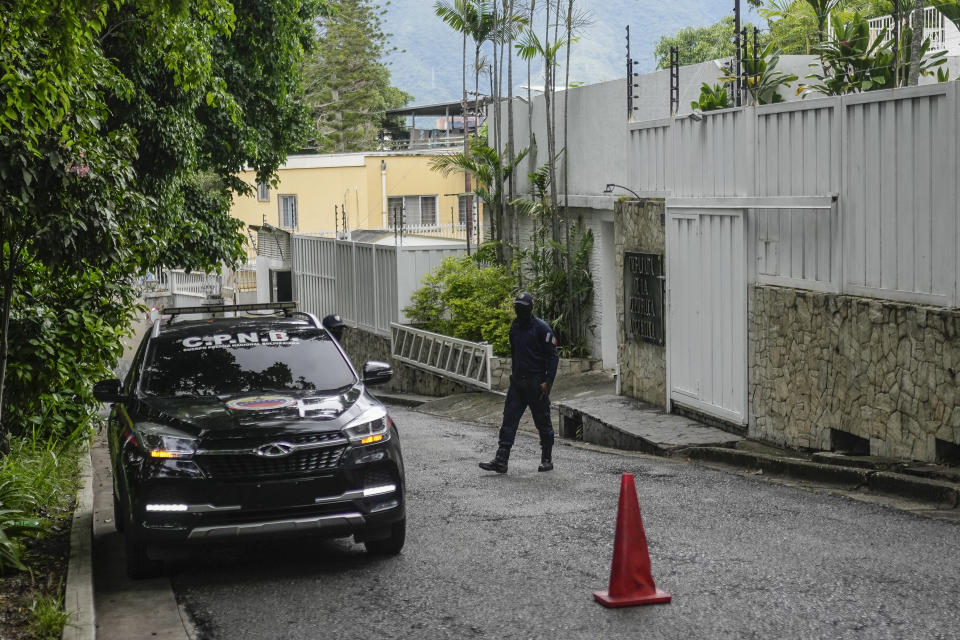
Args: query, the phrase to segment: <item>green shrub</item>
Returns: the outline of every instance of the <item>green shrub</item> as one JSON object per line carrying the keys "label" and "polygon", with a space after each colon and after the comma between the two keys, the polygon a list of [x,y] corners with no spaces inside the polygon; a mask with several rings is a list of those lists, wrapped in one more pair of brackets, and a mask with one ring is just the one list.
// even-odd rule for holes
{"label": "green shrub", "polygon": [[74,431],[89,433],[96,419],[99,405],[91,393],[94,381],[112,376],[111,367],[122,353],[122,338],[129,326],[128,312],[133,306],[125,284],[113,282],[102,271],[92,270],[83,274],[60,274],[32,264],[13,300],[9,330],[10,350],[4,398],[3,417],[5,431],[13,436],[55,442],[68,439]]}
{"label": "green shrub", "polygon": [[30,608],[31,614],[30,630],[34,638],[38,640],[59,640],[62,636],[64,628],[69,620],[69,613],[64,609],[62,599],[40,594],[36,596]]}
{"label": "green shrub", "polygon": [[509,326],[513,319],[512,301],[514,294],[513,279],[504,267],[491,265],[482,266],[472,257],[450,257],[424,278],[422,287],[412,295],[412,304],[403,310],[413,324],[426,330],[476,342],[489,342],[498,355],[509,355]]}
{"label": "green shrub", "polygon": [[10,568],[26,570],[21,558],[22,541],[25,537],[43,535],[49,521],[59,516],[64,518],[69,514],[77,486],[78,463],[82,442],[75,438],[58,445],[20,438],[13,440],[10,453],[0,460],[0,573]]}

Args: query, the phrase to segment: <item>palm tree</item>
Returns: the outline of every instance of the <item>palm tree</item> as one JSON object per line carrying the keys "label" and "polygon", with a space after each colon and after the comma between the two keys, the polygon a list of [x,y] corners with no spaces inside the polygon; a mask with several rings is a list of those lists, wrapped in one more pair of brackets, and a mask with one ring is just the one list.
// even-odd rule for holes
{"label": "palm tree", "polygon": [[[467,172],[473,175],[476,181],[476,194],[485,204],[492,227],[491,236],[495,238],[503,231],[499,228],[503,223],[503,191],[504,185],[514,173],[516,167],[526,155],[526,149],[519,152],[512,161],[504,162],[497,150],[489,145],[486,140],[479,139],[475,142],[471,156],[459,153],[453,155],[437,156],[430,161],[430,168],[446,176],[459,171]],[[497,255],[501,260],[503,255]]]}
{"label": "palm tree", "polygon": [[[474,0],[438,0],[434,5],[435,14],[456,31],[461,32],[463,41],[462,64],[462,105],[464,128],[464,150],[463,155],[468,158],[470,154],[469,137],[469,118],[466,82],[467,39],[472,33],[473,29],[472,25],[477,21],[477,12]],[[464,171],[466,202],[466,230],[467,252],[469,256],[472,233],[472,204],[470,172]]]}

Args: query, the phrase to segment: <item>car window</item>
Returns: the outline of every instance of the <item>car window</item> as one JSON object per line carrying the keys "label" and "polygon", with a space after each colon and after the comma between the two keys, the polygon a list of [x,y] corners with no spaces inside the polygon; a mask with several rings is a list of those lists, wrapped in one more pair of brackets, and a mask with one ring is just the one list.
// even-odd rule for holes
{"label": "car window", "polygon": [[196,333],[166,339],[162,337],[152,340],[141,388],[147,394],[166,397],[187,395],[218,396],[257,391],[318,392],[340,390],[358,381],[340,351],[325,331],[313,328],[284,327],[273,329],[226,329],[214,327],[198,327]]}

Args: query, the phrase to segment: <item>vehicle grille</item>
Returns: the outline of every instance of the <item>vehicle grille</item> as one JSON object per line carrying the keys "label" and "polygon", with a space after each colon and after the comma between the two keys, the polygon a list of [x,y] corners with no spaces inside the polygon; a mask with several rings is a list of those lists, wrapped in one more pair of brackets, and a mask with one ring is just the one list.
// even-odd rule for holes
{"label": "vehicle grille", "polygon": [[263,458],[252,455],[218,456],[206,456],[196,459],[199,465],[208,477],[223,479],[239,479],[303,474],[337,467],[346,446],[333,447],[296,452],[284,458]]}

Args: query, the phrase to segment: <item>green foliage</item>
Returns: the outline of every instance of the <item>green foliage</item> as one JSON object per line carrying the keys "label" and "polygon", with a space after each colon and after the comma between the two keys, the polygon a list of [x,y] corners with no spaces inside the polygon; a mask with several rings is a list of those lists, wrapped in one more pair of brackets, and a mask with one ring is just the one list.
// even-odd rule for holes
{"label": "green foliage", "polygon": [[[414,293],[411,305],[404,310],[412,323],[426,330],[476,342],[489,342],[498,355],[509,355],[509,327],[512,320],[513,278],[504,267],[493,265],[481,266],[473,257],[448,258],[423,279],[423,286]],[[489,255],[487,251],[479,254]]]}
{"label": "green foliage", "polygon": [[698,100],[691,102],[691,109],[705,112],[729,108],[732,106],[725,86],[721,84],[717,84],[712,86],[707,83],[702,83],[701,92]]}
{"label": "green foliage", "polygon": [[58,516],[63,517],[71,510],[71,500],[76,492],[76,481],[81,439],[75,438],[54,446],[46,441],[21,438],[13,441],[10,453],[0,461],[0,573],[8,569],[26,570],[21,558],[22,538],[44,534],[49,520]]}
{"label": "green foliage", "polygon": [[[775,70],[779,60],[779,53],[774,52],[772,45],[768,44],[762,51],[758,52],[755,59],[752,52],[742,62],[743,72],[746,76],[746,86],[753,105],[763,105],[784,102],[779,92],[780,87],[785,87],[799,79],[796,75],[789,75]],[[720,79],[729,84],[736,82],[737,78],[731,71],[726,70],[725,76]]]}
{"label": "green foliage", "polygon": [[127,330],[129,318],[127,310],[133,306],[133,291],[123,279],[124,273],[93,268],[80,273],[58,272],[35,263],[27,267],[13,302],[9,334],[11,346],[7,385],[8,418],[13,435],[57,441],[69,437],[74,431],[90,433],[99,405],[92,393],[92,382],[112,376],[110,365],[122,355],[121,341]]}
{"label": "green foliage", "polygon": [[[497,150],[488,145],[486,135],[472,139],[469,156],[463,153],[436,156],[430,162],[430,169],[446,176],[459,171],[469,171],[476,181],[474,192],[483,202],[492,226],[491,234],[496,243],[503,241],[505,220],[503,207],[505,186],[521,161],[526,157],[528,150],[524,149],[516,153],[512,162],[504,162]],[[494,245],[502,256],[501,244]]]}
{"label": "green foliage", "polygon": [[561,353],[566,356],[581,356],[586,354],[586,326],[578,314],[591,305],[593,300],[593,279],[588,265],[593,246],[593,234],[580,222],[567,221],[571,244],[575,249],[568,260],[564,246],[550,238],[550,223],[556,209],[548,196],[551,172],[547,164],[528,176],[535,193],[532,200],[519,199],[512,203],[519,213],[532,219],[534,226],[531,246],[520,251],[515,266],[516,276],[522,288],[528,289],[535,297],[535,313],[550,324],[559,340]]}
{"label": "green foliage", "polygon": [[[732,15],[723,17],[719,22],[703,27],[688,27],[681,29],[673,36],[663,35],[654,47],[654,55],[658,69],[670,68],[670,47],[679,47],[679,62],[681,66],[695,64],[707,61],[733,57],[736,53],[733,39],[734,29],[734,19]],[[753,33],[753,24],[746,24],[748,33]],[[760,41],[765,42],[767,36],[763,34]]]}
{"label": "green foliage", "polygon": [[391,50],[384,44],[390,41],[390,34],[383,33],[380,6],[367,0],[333,0],[331,4],[334,11],[321,22],[316,47],[307,60],[304,73],[306,82],[305,101],[309,106],[318,137],[312,146],[322,153],[335,152],[366,151],[376,149],[379,134],[386,124],[385,110],[402,106],[413,97],[390,85],[390,70],[381,61]]}
{"label": "green foliage", "polygon": [[[900,45],[895,54],[885,29],[871,42],[867,20],[859,14],[855,14],[848,20],[835,19],[833,34],[818,49],[821,71],[806,77],[817,82],[800,87],[804,94],[817,93],[828,95],[839,95],[906,86],[912,55],[912,30],[908,27],[903,28]],[[946,52],[942,51],[929,56],[930,40],[926,38],[920,49],[921,60],[920,75],[927,76],[935,74],[933,69],[944,64]]]}
{"label": "green foliage", "polygon": [[243,256],[240,224],[229,212],[232,195],[252,190],[235,176],[245,166],[253,167],[262,181],[273,175],[288,153],[301,147],[310,125],[307,110],[300,101],[302,55],[312,46],[315,17],[327,7],[323,0],[198,0],[189,3],[160,0],[12,0],[4,4],[4,18],[0,25],[0,80],[6,104],[0,111],[0,453],[7,447],[9,432],[59,437],[89,426],[90,384],[116,359],[116,340],[133,304],[135,276],[157,264],[212,271]]}
{"label": "green foliage", "polygon": [[956,25],[959,30],[960,28],[960,0],[929,0],[929,4],[933,6],[945,17]]}
{"label": "green foliage", "polygon": [[854,13],[859,13],[868,19],[890,14],[893,9],[891,0],[842,0],[838,2],[822,2],[816,0],[812,3],[808,0],[766,0],[759,9],[761,16],[767,19],[770,31],[770,42],[782,55],[813,54],[820,43],[822,30],[819,18],[827,16],[821,11],[826,4],[832,6],[831,14],[834,19],[849,20]]}
{"label": "green foliage", "polygon": [[61,598],[40,594],[35,597],[30,609],[31,617],[29,628],[33,637],[37,640],[59,640],[62,636],[64,628],[69,621],[70,615],[65,609]]}

